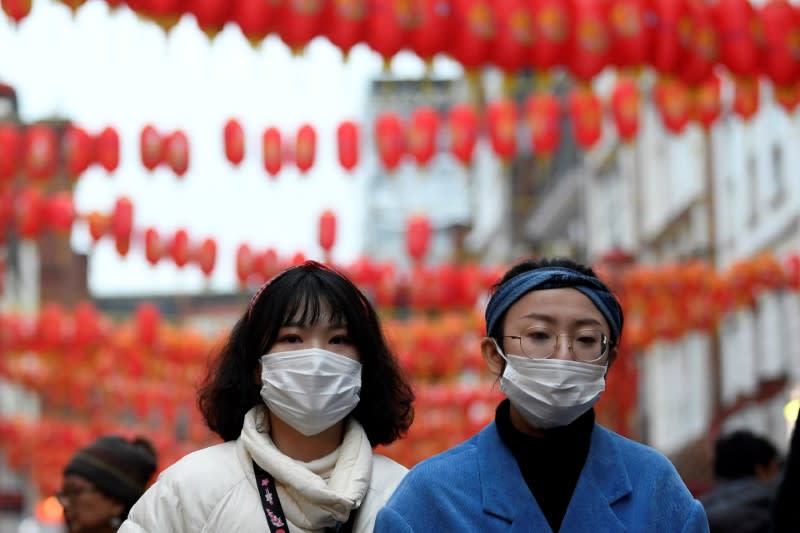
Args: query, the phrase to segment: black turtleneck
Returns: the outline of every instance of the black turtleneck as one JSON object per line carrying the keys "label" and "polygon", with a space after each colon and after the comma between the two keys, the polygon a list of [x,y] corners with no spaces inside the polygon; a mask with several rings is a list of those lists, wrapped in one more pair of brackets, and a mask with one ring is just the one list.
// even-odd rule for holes
{"label": "black turtleneck", "polygon": [[496,424],[501,438],[511,451],[518,465],[523,478],[553,531],[558,532],[588,454],[591,434],[594,424],[595,416],[592,408],[568,426],[546,430],[542,436],[532,436],[519,431],[511,422],[509,400],[504,400],[496,409]]}

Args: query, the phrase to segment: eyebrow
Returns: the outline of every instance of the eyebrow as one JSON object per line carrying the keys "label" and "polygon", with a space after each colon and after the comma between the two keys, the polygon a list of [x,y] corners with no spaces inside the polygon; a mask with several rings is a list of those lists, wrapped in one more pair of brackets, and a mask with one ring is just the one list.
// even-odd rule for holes
{"label": "eyebrow", "polygon": [[[522,318],[534,319],[553,324],[558,321],[552,317],[548,315],[544,315],[533,312],[523,316]],[[593,318],[584,318],[573,321],[573,325],[577,326],[594,325],[602,327],[602,323],[597,320]]]}
{"label": "eyebrow", "polygon": [[[296,322],[287,322],[280,327],[285,328],[309,328],[314,326],[311,324],[307,324]],[[327,329],[330,331],[340,329],[347,329],[346,324],[342,323],[337,323],[333,324],[329,324]]]}

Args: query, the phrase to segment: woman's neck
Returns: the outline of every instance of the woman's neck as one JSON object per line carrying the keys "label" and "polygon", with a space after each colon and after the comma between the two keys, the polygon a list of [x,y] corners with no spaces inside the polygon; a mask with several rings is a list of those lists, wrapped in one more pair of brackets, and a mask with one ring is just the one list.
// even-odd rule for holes
{"label": "woman's neck", "polygon": [[343,439],[345,422],[341,421],[317,435],[309,436],[304,435],[277,417],[270,413],[269,417],[270,429],[270,435],[276,447],[285,455],[301,462],[309,462],[327,456],[336,450],[341,444]]}

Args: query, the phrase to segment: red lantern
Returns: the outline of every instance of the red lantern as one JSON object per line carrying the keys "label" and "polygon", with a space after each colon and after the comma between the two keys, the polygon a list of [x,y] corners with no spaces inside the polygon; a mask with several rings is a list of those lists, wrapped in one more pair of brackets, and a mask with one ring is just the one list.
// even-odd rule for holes
{"label": "red lantern", "polygon": [[409,136],[408,141],[409,150],[418,165],[423,166],[427,165],[435,155],[437,146],[436,146],[439,124],[439,116],[435,109],[428,107],[422,107],[415,110],[412,115],[408,132]]}
{"label": "red lantern", "polygon": [[155,305],[151,303],[143,303],[136,308],[135,315],[136,333],[138,342],[145,347],[152,347],[156,344],[158,337],[158,331],[161,321],[161,313],[159,308]]}
{"label": "red lantern", "polygon": [[190,148],[189,141],[185,133],[181,130],[177,130],[167,137],[165,143],[165,158],[167,163],[173,171],[178,177],[182,177],[188,170],[190,158]]}
{"label": "red lantern", "polygon": [[715,14],[720,37],[720,54],[722,63],[735,75],[746,76],[752,76],[757,74],[760,66],[759,42],[763,37],[763,33],[760,27],[760,22],[749,0],[720,0],[716,5]]}
{"label": "red lantern", "polygon": [[367,0],[331,0],[329,13],[324,17],[326,21],[325,28],[325,35],[332,44],[341,50],[345,58],[349,55],[349,50],[363,39],[367,7]]}
{"label": "red lantern", "polygon": [[572,24],[567,6],[566,0],[538,0],[533,3],[533,24],[534,44],[532,48],[532,64],[539,69],[546,69],[565,64]]}
{"label": "red lantern", "polygon": [[299,129],[297,133],[295,148],[295,163],[300,172],[306,174],[314,164],[316,149],[316,133],[313,127],[307,124],[303,124]]}
{"label": "red lantern", "polygon": [[531,47],[533,43],[533,26],[531,5],[525,0],[495,0],[493,4],[497,30],[492,49],[492,60],[499,68],[509,73],[514,73],[524,67],[530,65],[531,57]]}
{"label": "red lantern", "polygon": [[99,241],[102,237],[106,235],[110,228],[111,222],[110,217],[102,213],[94,211],[87,214],[87,221],[89,232],[93,242]]}
{"label": "red lantern", "polygon": [[99,315],[96,309],[92,303],[87,301],[82,301],[75,307],[73,315],[74,315],[75,333],[73,337],[73,346],[79,350],[87,348],[95,343],[99,336]]}
{"label": "red lantern", "polygon": [[645,0],[611,0],[608,18],[611,40],[611,56],[615,64],[620,67],[637,67],[645,64],[650,47],[650,30],[647,26]]}
{"label": "red lantern", "polygon": [[428,63],[432,62],[435,55],[446,50],[452,31],[452,22],[451,15],[452,9],[451,0],[414,0],[414,16],[408,36],[408,42],[411,49],[424,61]]}
{"label": "red lantern", "polygon": [[560,141],[560,124],[561,112],[558,100],[554,94],[548,92],[544,93],[535,93],[530,95],[525,102],[525,108],[526,122],[530,130],[530,140],[532,149],[536,156],[545,159],[550,158],[558,148]]}
{"label": "red lantern", "polygon": [[450,150],[454,157],[464,165],[471,166],[474,149],[477,141],[477,136],[478,120],[477,113],[472,106],[465,104],[461,104],[452,106],[449,112],[449,116]]}
{"label": "red lantern", "polygon": [[721,115],[721,82],[718,76],[713,74],[694,90],[692,106],[694,119],[707,129],[711,127]]}
{"label": "red lantern", "polygon": [[610,37],[607,16],[607,0],[573,0],[574,26],[575,30],[572,37],[570,69],[576,78],[583,81],[590,81],[608,65],[610,58]]}
{"label": "red lantern", "polygon": [[636,82],[630,79],[624,78],[617,83],[611,97],[611,106],[614,119],[619,137],[623,142],[630,142],[636,137],[639,127],[639,94]]}
{"label": "red lantern", "polygon": [[35,239],[39,237],[42,229],[42,222],[44,207],[44,202],[41,193],[35,189],[24,189],[16,198],[15,210],[17,219],[17,231],[20,237],[24,239]]}
{"label": "red lantern", "polygon": [[386,63],[407,44],[407,33],[413,21],[413,10],[414,6],[412,0],[369,0],[365,25],[365,43],[380,55]]}
{"label": "red lantern", "polygon": [[323,0],[288,0],[279,20],[278,32],[281,38],[293,52],[299,52],[313,39],[321,34],[323,9]]}
{"label": "red lantern", "polygon": [[358,127],[353,121],[345,121],[337,127],[337,138],[338,156],[341,166],[349,172],[353,170],[358,163],[359,137]]}
{"label": "red lantern", "polygon": [[238,120],[234,119],[229,119],[224,126],[224,137],[225,153],[226,157],[233,165],[238,166],[242,161],[244,157],[245,151],[244,132],[242,127]]}
{"label": "red lantern", "polygon": [[13,20],[15,24],[18,24],[29,15],[32,7],[32,0],[0,0],[0,6],[7,15]]}
{"label": "red lantern", "polygon": [[94,158],[92,138],[87,131],[74,125],[69,125],[66,131],[63,142],[63,151],[68,175],[74,179],[78,177],[86,171]]}
{"label": "red lantern", "polygon": [[199,27],[209,38],[213,39],[222,29],[225,24],[229,19],[231,7],[231,2],[228,0],[187,0],[188,6],[188,11],[194,14]]}
{"label": "red lantern", "polygon": [[51,230],[60,233],[67,233],[70,231],[76,215],[71,194],[64,192],[55,194],[47,199],[44,206],[47,225]]}
{"label": "red lantern", "polygon": [[151,20],[161,28],[166,33],[176,26],[184,10],[184,0],[140,0],[136,2],[128,0],[128,4],[130,8],[136,11],[139,15]]}
{"label": "red lantern", "polygon": [[376,118],[375,133],[378,153],[384,168],[391,172],[395,170],[400,162],[405,150],[403,128],[399,117],[393,113],[383,113]]}
{"label": "red lantern", "polygon": [[774,82],[779,85],[787,85],[796,81],[800,72],[800,17],[794,7],[785,0],[773,0],[764,4],[759,11],[761,27],[765,29],[764,36],[766,51],[763,58],[763,71]]}
{"label": "red lantern", "polygon": [[573,129],[573,134],[576,142],[582,149],[586,150],[591,148],[600,140],[602,123],[601,106],[599,98],[592,92],[590,88],[579,87],[570,93],[568,100],[568,107]]}
{"label": "red lantern", "polygon": [[25,132],[23,143],[24,156],[23,167],[27,176],[32,180],[41,181],[54,177],[56,172],[58,161],[58,139],[54,130],[48,126],[40,125],[30,126]]}
{"label": "red lantern", "polygon": [[760,89],[759,80],[756,76],[749,78],[740,78],[735,80],[735,85],[733,109],[736,114],[740,116],[743,120],[748,121],[758,111],[760,95]]}
{"label": "red lantern", "polygon": [[158,232],[155,228],[148,228],[145,232],[145,257],[148,263],[154,266],[160,261],[163,255],[163,247],[161,242],[161,238]]}
{"label": "red lantern", "polygon": [[18,169],[22,147],[21,135],[15,126],[7,124],[0,124],[0,183],[11,182],[16,175]]}
{"label": "red lantern", "polygon": [[111,217],[110,229],[115,241],[118,253],[122,256],[127,255],[133,230],[133,206],[130,200],[126,197],[122,197],[117,200]]}
{"label": "red lantern", "polygon": [[796,84],[789,85],[777,85],[773,87],[773,96],[777,103],[789,113],[793,113],[800,102],[800,85]]}
{"label": "red lantern", "polygon": [[259,44],[275,27],[285,0],[280,0],[276,1],[272,0],[267,1],[263,0],[235,0],[233,4],[231,15],[231,20],[238,25],[242,33],[254,47]]}
{"label": "red lantern", "polygon": [[140,136],[140,152],[142,164],[147,170],[152,172],[164,160],[164,140],[162,137],[152,125],[146,125],[142,130]]}
{"label": "red lantern", "polygon": [[118,134],[114,128],[105,127],[95,139],[95,154],[96,160],[106,171],[110,173],[115,171],[119,165],[120,141]]}
{"label": "red lantern", "polygon": [[37,340],[45,350],[54,350],[60,347],[64,337],[63,334],[65,319],[63,310],[60,305],[53,303],[46,303],[41,310],[37,321],[36,330],[36,336]]}
{"label": "red lantern", "polygon": [[69,8],[74,18],[76,14],[78,9],[84,4],[85,4],[87,0],[60,0],[60,2]]}
{"label": "red lantern", "polygon": [[453,12],[451,16],[453,20],[452,33],[448,49],[449,53],[467,69],[479,68],[488,60],[496,30],[496,25],[491,0],[452,0]]}
{"label": "red lantern", "polygon": [[651,52],[650,64],[657,70],[666,74],[675,72],[679,65],[683,55],[685,47],[690,37],[690,21],[688,13],[686,0],[652,0],[654,27],[652,31]]}
{"label": "red lantern", "polygon": [[516,130],[517,122],[517,112],[516,107],[513,101],[508,99],[500,99],[489,104],[488,109],[489,133],[492,146],[496,154],[502,159],[508,161],[514,156],[517,150],[517,134]]}
{"label": "red lantern", "polygon": [[336,216],[331,210],[325,210],[321,215],[319,221],[319,246],[325,251],[326,255],[330,254],[336,239],[336,231],[337,221]]}
{"label": "red lantern", "polygon": [[415,263],[421,263],[423,260],[428,250],[432,231],[428,217],[417,215],[412,217],[407,221],[406,238],[407,252]]}
{"label": "red lantern", "polygon": [[217,242],[212,238],[206,238],[203,242],[197,252],[197,261],[201,270],[206,277],[210,277],[215,267],[217,252]]}
{"label": "red lantern", "polygon": [[667,130],[675,134],[680,134],[688,123],[691,111],[689,91],[685,84],[678,80],[673,78],[661,78],[657,83],[654,90],[655,98],[655,102],[660,112],[663,123]]}
{"label": "red lantern", "polygon": [[270,176],[275,176],[281,171],[282,161],[281,134],[276,128],[270,127],[265,130],[262,137],[262,155],[264,168]]}
{"label": "red lantern", "polygon": [[691,85],[702,83],[710,74],[719,57],[719,48],[717,30],[714,19],[713,5],[694,1],[688,4],[688,12],[691,22],[692,29],[687,52],[678,70],[683,81]]}
{"label": "red lantern", "polygon": [[255,257],[249,245],[245,244],[241,244],[237,249],[236,258],[236,267],[237,277],[241,285],[245,285],[249,277],[253,272],[254,261]]}
{"label": "red lantern", "polygon": [[170,250],[170,254],[176,266],[181,269],[188,263],[190,256],[190,250],[189,237],[187,231],[183,229],[179,229],[175,233],[171,242]]}

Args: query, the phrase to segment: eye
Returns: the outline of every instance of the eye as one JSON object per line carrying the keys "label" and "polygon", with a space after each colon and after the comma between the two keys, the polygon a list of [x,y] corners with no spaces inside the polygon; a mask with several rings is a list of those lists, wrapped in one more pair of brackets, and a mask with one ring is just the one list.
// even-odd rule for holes
{"label": "eye", "polygon": [[303,342],[302,338],[296,334],[289,333],[281,336],[277,339],[276,343],[298,344]]}
{"label": "eye", "polygon": [[329,342],[332,344],[344,344],[348,345],[352,344],[352,342],[350,338],[346,335],[342,334],[343,335],[337,335],[333,336]]}

